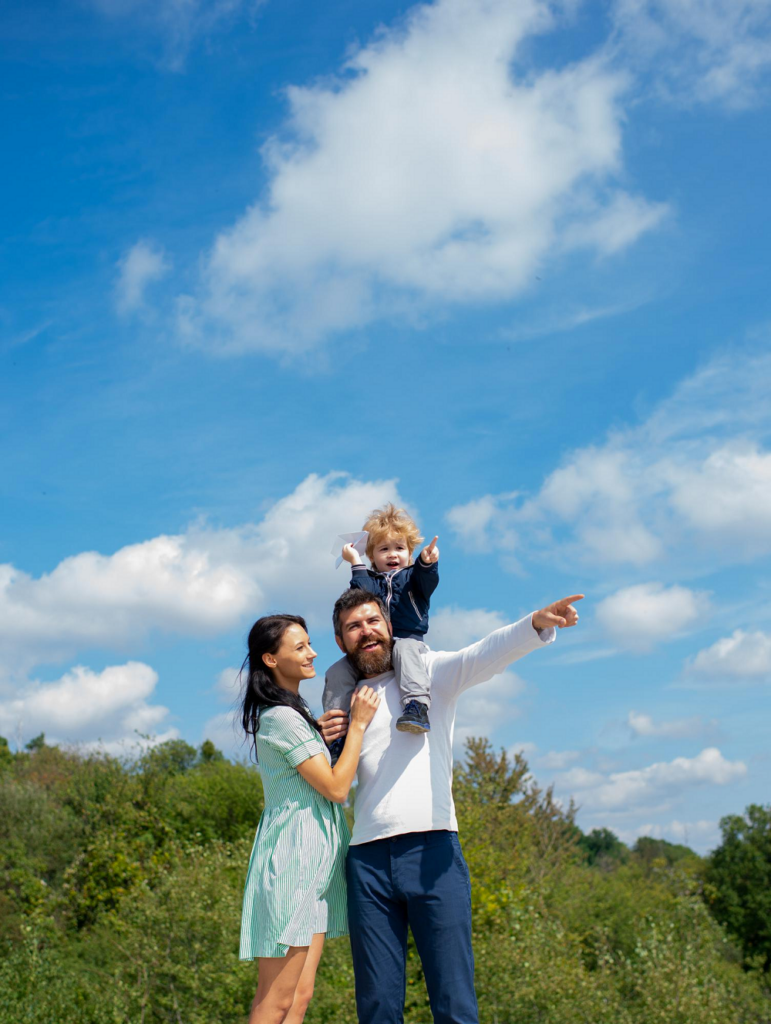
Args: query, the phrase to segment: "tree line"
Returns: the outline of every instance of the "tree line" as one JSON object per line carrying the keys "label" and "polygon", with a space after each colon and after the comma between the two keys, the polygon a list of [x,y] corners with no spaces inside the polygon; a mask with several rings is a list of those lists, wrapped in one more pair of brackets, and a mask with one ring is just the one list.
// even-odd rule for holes
{"label": "tree line", "polygon": [[[252,765],[230,762],[208,740],[198,749],[175,739],[127,759],[48,746],[42,735],[15,754],[0,737],[0,1024],[243,1024],[256,984],[256,966],[237,961],[241,893],[251,844],[263,804],[260,776]],[[534,783],[524,758],[495,752],[486,740],[470,740],[455,772],[454,789],[462,844],[471,872],[477,987],[483,1024],[765,1024],[771,1021],[771,807],[754,806],[721,822],[722,844],[705,859],[683,845],[642,837],[631,849],[605,828],[584,835],[575,825],[573,808],[564,809]],[[347,938],[327,943],[308,1017],[309,1024],[355,1024],[353,975]],[[431,1020],[419,959],[409,945],[406,1022],[417,1024]]]}

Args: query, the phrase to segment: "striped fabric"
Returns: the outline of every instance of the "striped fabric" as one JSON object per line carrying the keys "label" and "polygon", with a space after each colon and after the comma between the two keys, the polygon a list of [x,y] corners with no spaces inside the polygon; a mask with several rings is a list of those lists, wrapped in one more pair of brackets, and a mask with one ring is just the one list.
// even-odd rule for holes
{"label": "striped fabric", "polygon": [[321,752],[329,760],[329,752],[314,729],[293,709],[282,707],[263,710],[257,735],[257,753],[265,797],[265,807],[259,823],[247,873],[243,901],[239,959],[250,960],[259,957],[284,957],[290,946],[308,946],[314,934],[325,933],[329,939],[347,933],[345,875],[345,857],[350,836],[342,807],[326,799],[298,774],[296,765]]}

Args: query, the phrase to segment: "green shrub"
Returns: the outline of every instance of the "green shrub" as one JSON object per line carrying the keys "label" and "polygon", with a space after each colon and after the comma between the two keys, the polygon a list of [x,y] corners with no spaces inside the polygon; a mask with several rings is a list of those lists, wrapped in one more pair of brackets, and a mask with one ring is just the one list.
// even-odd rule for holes
{"label": "green shrub", "polygon": [[[226,761],[210,743],[197,750],[177,740],[131,763],[38,745],[33,751],[0,756],[0,939],[7,953],[0,960],[0,1024],[244,1024],[257,982],[257,965],[237,961],[241,899],[251,844],[262,804],[261,784],[255,768]],[[769,1024],[771,1017],[764,973],[751,967],[701,900],[703,862],[686,848],[650,841],[622,854],[611,833],[582,837],[571,815],[531,781],[525,760],[494,753],[486,741],[472,741],[456,774],[455,793],[462,843],[472,878],[472,918],[481,1024]],[[727,908],[743,908],[737,920],[746,924],[765,908],[765,833],[753,821],[729,830],[725,856],[713,858],[705,891],[715,906],[718,892]],[[307,1024],[357,1024],[349,941],[344,937],[326,944]],[[407,961],[406,1024],[428,1024],[431,1018],[421,966],[410,938]],[[742,865],[732,890],[724,882]]]}

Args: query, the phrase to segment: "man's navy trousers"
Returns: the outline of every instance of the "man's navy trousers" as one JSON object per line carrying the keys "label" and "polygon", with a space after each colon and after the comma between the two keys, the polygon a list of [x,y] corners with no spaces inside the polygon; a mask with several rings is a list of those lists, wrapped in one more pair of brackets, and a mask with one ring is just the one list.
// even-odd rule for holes
{"label": "man's navy trousers", "polygon": [[408,925],[411,929],[423,967],[434,1024],[478,1024],[478,1011],[474,985],[474,966],[471,937],[471,904],[469,875],[456,832],[442,831],[413,832],[349,847],[347,860],[348,906],[350,936],[355,976],[357,1011],[360,1024],[402,1024],[406,989],[406,965]]}

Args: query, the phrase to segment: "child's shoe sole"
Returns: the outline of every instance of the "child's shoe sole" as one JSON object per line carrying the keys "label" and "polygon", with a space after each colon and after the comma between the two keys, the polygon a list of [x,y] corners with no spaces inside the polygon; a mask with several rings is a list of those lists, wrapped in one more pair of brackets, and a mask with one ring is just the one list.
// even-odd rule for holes
{"label": "child's shoe sole", "polygon": [[425,726],[415,722],[397,722],[396,729],[403,732],[408,732],[416,734],[424,734],[430,731],[430,725],[425,725]]}

